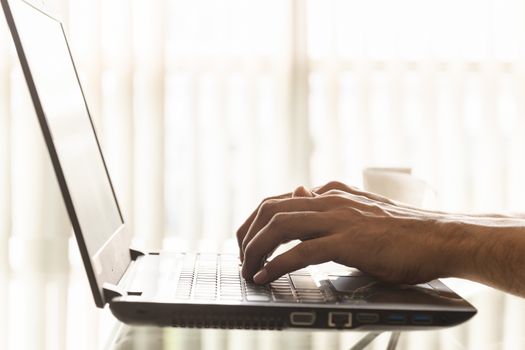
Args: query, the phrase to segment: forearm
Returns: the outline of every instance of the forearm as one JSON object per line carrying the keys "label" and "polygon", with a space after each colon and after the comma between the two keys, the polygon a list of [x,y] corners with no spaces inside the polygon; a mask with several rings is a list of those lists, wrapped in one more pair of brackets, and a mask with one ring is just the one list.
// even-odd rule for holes
{"label": "forearm", "polygon": [[512,220],[496,219],[491,220],[483,219],[477,222],[472,219],[465,221],[454,221],[443,225],[448,227],[444,245],[448,251],[448,261],[444,275],[469,279],[486,284],[511,293],[525,297],[525,221],[513,219]]}

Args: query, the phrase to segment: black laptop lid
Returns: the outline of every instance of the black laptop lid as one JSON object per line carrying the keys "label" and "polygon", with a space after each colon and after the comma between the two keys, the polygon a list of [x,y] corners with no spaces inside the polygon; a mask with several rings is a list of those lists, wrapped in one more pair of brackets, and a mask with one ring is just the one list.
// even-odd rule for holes
{"label": "black laptop lid", "polygon": [[70,218],[72,223],[97,306],[102,307],[104,303],[103,283],[117,284],[130,261],[129,247],[130,235],[126,230],[83,93],[71,55],[61,22],[32,3],[20,0],[0,0],[11,31],[26,80]]}

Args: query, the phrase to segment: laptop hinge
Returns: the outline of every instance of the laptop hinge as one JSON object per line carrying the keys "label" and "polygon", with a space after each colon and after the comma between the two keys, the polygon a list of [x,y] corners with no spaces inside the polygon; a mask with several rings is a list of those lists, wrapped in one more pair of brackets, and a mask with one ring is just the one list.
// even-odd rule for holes
{"label": "laptop hinge", "polygon": [[125,295],[125,291],[124,293],[118,286],[108,283],[104,283],[103,286],[104,303],[108,303],[113,299],[117,297],[121,297]]}
{"label": "laptop hinge", "polygon": [[145,254],[144,252],[136,249],[131,248],[129,249],[130,253],[131,260],[135,261],[139,256],[144,256]]}

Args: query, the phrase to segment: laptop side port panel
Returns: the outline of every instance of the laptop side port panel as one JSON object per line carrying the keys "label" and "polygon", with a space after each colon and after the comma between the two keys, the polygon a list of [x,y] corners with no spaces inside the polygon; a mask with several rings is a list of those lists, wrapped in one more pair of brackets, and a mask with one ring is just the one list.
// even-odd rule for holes
{"label": "laptop side port panel", "polygon": [[350,312],[338,311],[333,311],[328,313],[328,326],[332,328],[342,329],[347,328],[351,328],[352,326],[352,313]]}
{"label": "laptop side port panel", "polygon": [[289,317],[290,319],[290,324],[293,326],[311,326],[315,323],[316,319],[316,313],[313,311],[293,311],[295,312],[291,312]]}

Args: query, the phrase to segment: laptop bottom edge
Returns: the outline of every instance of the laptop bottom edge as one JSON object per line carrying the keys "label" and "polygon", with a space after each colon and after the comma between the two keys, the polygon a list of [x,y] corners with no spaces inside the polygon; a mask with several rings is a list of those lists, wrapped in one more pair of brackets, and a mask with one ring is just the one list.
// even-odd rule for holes
{"label": "laptop bottom edge", "polygon": [[259,329],[280,330],[289,328],[302,329],[337,330],[347,329],[364,330],[415,330],[450,327],[466,321],[475,315],[476,310],[394,310],[381,310],[353,308],[339,308],[335,305],[322,307],[318,305],[283,305],[271,307],[265,304],[252,305],[204,304],[168,303],[114,300],[110,304],[110,308],[115,317],[126,324],[135,325],[149,325],[165,327],[209,328],[230,329]]}

